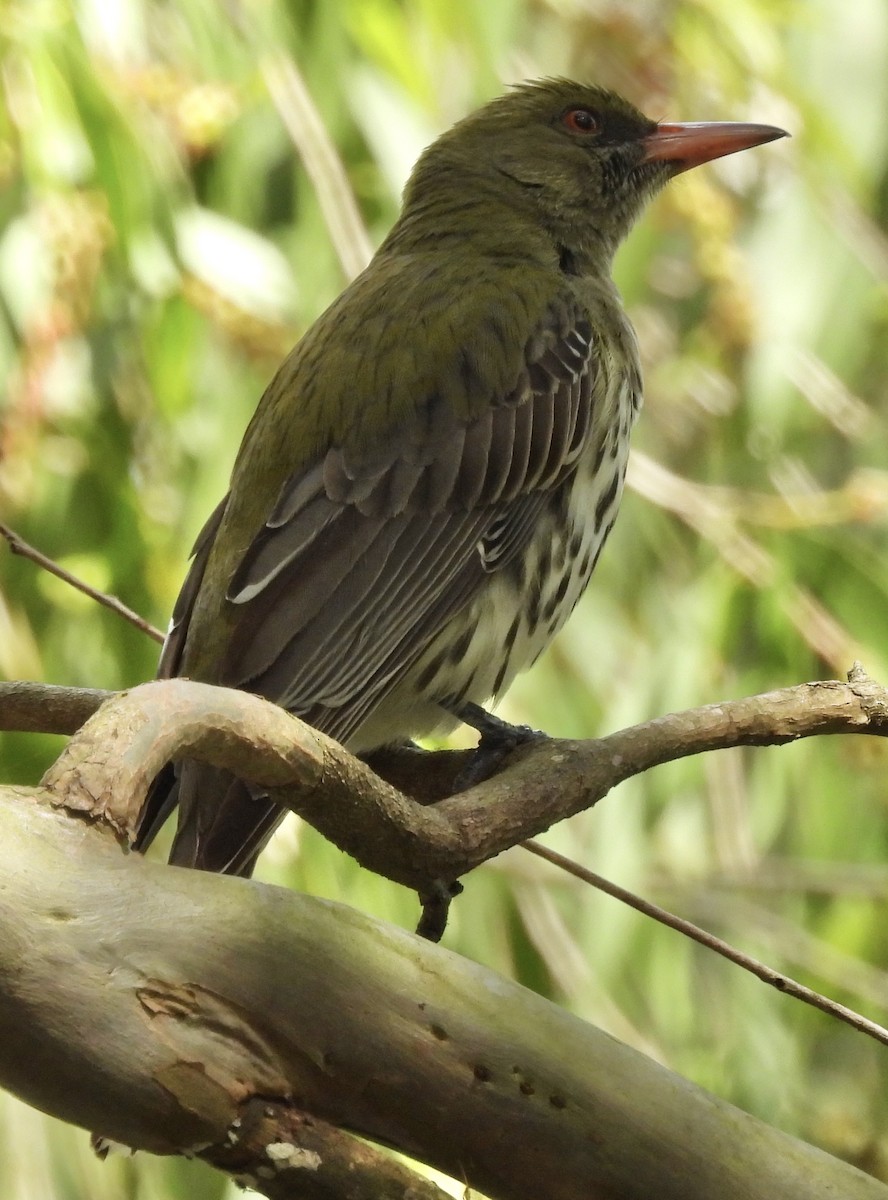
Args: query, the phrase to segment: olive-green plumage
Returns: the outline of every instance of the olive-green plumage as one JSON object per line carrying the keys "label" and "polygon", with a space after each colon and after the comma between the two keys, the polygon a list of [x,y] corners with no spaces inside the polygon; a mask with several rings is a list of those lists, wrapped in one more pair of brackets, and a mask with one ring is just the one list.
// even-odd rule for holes
{"label": "olive-green plumage", "polygon": [[[402,214],[369,266],[307,332],[275,375],[245,435],[226,496],[199,537],[161,663],[161,675],[180,674],[264,694],[359,751],[453,725],[462,706],[500,693],[544,648],[577,602],[617,514],[632,425],[642,398],[636,343],[609,274],[613,254],[646,202],[670,176],[691,165],[779,136],[779,131],[749,126],[657,126],[619,97],[594,87],[557,79],[519,87],[458,124],[424,152],[406,189]],[[187,762],[174,785],[159,782],[142,822],[146,843],[173,800],[181,806],[173,862],[246,873],[280,816],[274,806],[218,771]]]}

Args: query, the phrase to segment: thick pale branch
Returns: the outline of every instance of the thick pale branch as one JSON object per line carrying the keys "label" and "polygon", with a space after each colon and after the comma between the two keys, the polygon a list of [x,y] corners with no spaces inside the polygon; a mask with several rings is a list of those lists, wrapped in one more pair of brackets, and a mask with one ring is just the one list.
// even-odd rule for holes
{"label": "thick pale branch", "polygon": [[[242,880],[167,867],[122,852],[97,826],[28,800],[23,790],[0,789],[0,1083],[37,1107],[126,1144],[166,1152],[215,1153],[237,1140],[247,1106],[263,1099],[398,1147],[503,1200],[610,1197],[614,1200],[740,1200],[771,1195],[790,1200],[874,1200],[888,1196],[885,1186],[735,1110],[537,996],[455,955],[343,907]],[[312,1152],[293,1129],[293,1149],[275,1140],[273,1153],[305,1168]]]}
{"label": "thick pale branch", "polygon": [[[550,823],[593,804],[616,783],[657,763],[721,746],[778,743],[815,733],[887,731],[887,695],[857,670],[848,683],[817,683],[670,716],[590,743],[549,741],[520,751],[499,777],[428,806],[407,797],[331,741],[259,697],[179,680],[151,683],[112,698],[81,728],[37,791],[0,790],[0,1083],[40,1107],[128,1144],[165,1151],[195,1151],[224,1166],[250,1108],[263,1101],[283,1121],[326,1121],[400,1147],[497,1196],[725,1197],[885,1196],[884,1187],[729,1108],[521,989],[436,948],[345,909],[243,881],[167,868],[122,854],[107,829],[126,840],[153,775],[170,757],[197,756],[261,784],[371,868],[407,884],[457,875]],[[273,1155],[289,1156],[287,1171],[263,1178],[283,1195],[315,1159],[308,1131],[298,1142],[275,1141]],[[242,1148],[244,1174],[278,1165]],[[410,775],[425,759],[396,754],[393,775]],[[315,1178],[318,1198],[338,1187],[333,1173]],[[375,1161],[367,1160],[368,1187],[380,1176]],[[77,718],[93,700],[77,694]]]}

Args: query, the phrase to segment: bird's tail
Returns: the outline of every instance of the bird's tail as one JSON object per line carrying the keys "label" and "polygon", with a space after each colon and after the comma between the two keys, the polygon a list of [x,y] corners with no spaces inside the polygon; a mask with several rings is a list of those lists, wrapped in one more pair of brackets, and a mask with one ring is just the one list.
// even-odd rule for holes
{"label": "bird's tail", "polygon": [[173,810],[178,806],[179,820],[169,859],[170,864],[249,877],[255,867],[256,859],[285,814],[284,810],[261,791],[254,789],[228,772],[191,761],[178,764],[168,764],[154,781],[141,815],[134,849],[144,853]]}

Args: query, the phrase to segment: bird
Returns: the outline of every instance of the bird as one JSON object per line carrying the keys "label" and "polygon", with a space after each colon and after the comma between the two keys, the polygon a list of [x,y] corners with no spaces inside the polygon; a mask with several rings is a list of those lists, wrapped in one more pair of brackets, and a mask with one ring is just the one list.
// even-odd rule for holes
{"label": "bird", "polygon": [[[303,335],[270,382],[244,435],[226,494],[197,537],[157,672],[247,690],[273,701],[358,754],[453,728],[462,720],[488,732],[483,704],[502,695],[517,674],[533,663],[564,624],[587,585],[618,514],[632,430],[643,399],[638,345],[611,274],[615,252],[650,199],[677,173],[788,135],[774,126],[731,122],[671,123],[653,121],[619,95],[596,85],[559,78],[521,83],[457,123],[423,151],[406,186],[400,215],[368,265]],[[135,846],[143,851],[176,804],[180,815],[169,861],[177,865],[248,876],[284,810],[234,775],[187,760],[159,775],[140,820]]]}

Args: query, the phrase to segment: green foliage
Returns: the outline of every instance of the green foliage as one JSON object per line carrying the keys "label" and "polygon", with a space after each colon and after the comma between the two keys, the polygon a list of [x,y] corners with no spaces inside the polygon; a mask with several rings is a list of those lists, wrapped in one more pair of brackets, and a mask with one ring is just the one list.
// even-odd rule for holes
{"label": "green foliage", "polygon": [[[565,0],[365,0],[219,5],[211,0],[6,0],[0,32],[4,105],[0,106],[0,504],[1,518],[65,566],[165,626],[193,536],[222,492],[244,426],[277,361],[345,281],[330,232],[344,216],[295,152],[285,125],[288,101],[269,89],[281,53],[295,61],[347,173],[372,241],[388,228],[407,169],[426,140],[509,81],[548,73],[585,77],[623,91],[655,117],[753,119],[788,126],[795,140],[693,172],[670,187],[621,253],[617,273],[646,355],[647,395],[630,495],[591,590],[559,643],[511,693],[502,711],[561,735],[592,736],[660,713],[847,671],[854,656],[887,679],[888,558],[885,554],[888,289],[888,11],[880,1],[684,0],[579,5]],[[888,952],[880,907],[888,882],[883,745],[861,739],[825,739],[782,749],[726,752],[658,769],[547,836],[549,844],[713,929],[787,972],[884,1021]],[[885,1176],[885,1051],[516,850],[469,878],[447,944],[535,987],[726,1097]],[[0,548],[0,671],[7,677],[116,688],[151,677],[157,648],[116,618]],[[219,1195],[218,1182],[139,1158],[100,1167],[82,1138],[5,1102],[0,1117],[0,1189],[5,1197]],[[283,830],[260,868],[264,877],[353,903],[405,926],[416,921],[415,898],[362,870],[294,821]],[[32,783],[58,750],[58,740],[0,736],[3,778]],[[46,1149],[35,1181],[33,1137]]]}

